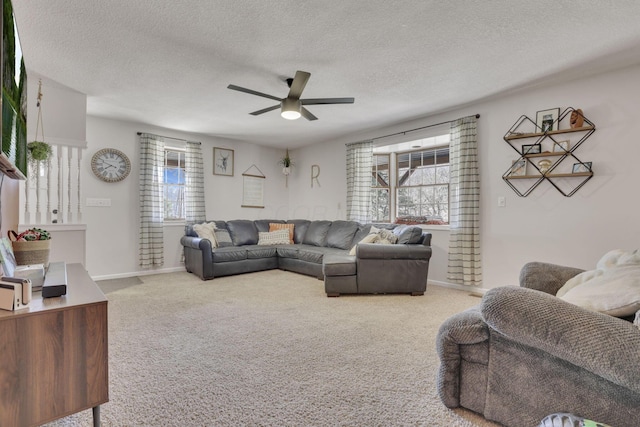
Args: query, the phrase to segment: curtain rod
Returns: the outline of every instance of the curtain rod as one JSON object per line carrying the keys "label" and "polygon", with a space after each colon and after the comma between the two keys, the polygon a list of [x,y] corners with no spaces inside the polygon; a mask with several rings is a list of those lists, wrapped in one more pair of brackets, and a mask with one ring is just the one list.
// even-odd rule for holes
{"label": "curtain rod", "polygon": [[[406,133],[409,133],[415,131],[429,128],[442,125],[451,123],[458,119],[446,121],[443,122],[429,125],[416,128],[404,131],[394,133],[378,137],[372,138],[371,140],[373,141],[393,136],[402,135],[406,135]],[[480,114],[475,114],[476,119],[480,118]]]}
{"label": "curtain rod", "polygon": [[[159,135],[153,134],[154,135],[167,139],[171,139],[184,142],[189,142],[194,143],[201,144],[201,142],[194,141],[190,141],[183,139],[171,137]],[[146,132],[137,132],[137,135],[140,135]]]}

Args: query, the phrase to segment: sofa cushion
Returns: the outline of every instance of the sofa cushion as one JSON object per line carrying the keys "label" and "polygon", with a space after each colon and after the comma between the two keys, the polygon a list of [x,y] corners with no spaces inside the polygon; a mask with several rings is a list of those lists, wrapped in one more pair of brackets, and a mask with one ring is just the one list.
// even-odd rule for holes
{"label": "sofa cushion", "polygon": [[302,242],[303,244],[315,246],[325,246],[327,236],[329,229],[331,225],[331,221],[321,220],[316,221],[312,221],[309,225]]}
{"label": "sofa cushion", "polygon": [[207,222],[199,224],[194,224],[193,229],[197,234],[201,238],[208,239],[211,243],[212,248],[218,247],[217,242],[215,235],[215,223],[212,222],[206,223]]}
{"label": "sofa cushion", "polygon": [[255,220],[254,223],[255,224],[258,231],[259,232],[263,232],[274,231],[270,229],[269,223],[285,223],[285,221],[281,220]]}
{"label": "sofa cushion", "polygon": [[371,230],[373,226],[371,225],[373,224],[360,224],[358,228],[358,230],[354,236],[351,246],[355,245],[372,232]]}
{"label": "sofa cushion", "polygon": [[298,259],[299,247],[300,246],[294,246],[290,245],[292,246],[280,246],[276,247],[276,250],[279,257],[283,258],[287,258]]}
{"label": "sofa cushion", "polygon": [[347,276],[356,275],[356,260],[354,256],[347,255],[327,254],[323,260],[323,273],[325,276]]}
{"label": "sofa cushion", "polygon": [[250,245],[254,245],[258,243],[258,231],[253,221],[247,220],[231,220],[226,223],[231,236],[232,241],[235,246]]}
{"label": "sofa cushion", "polygon": [[225,262],[238,261],[247,260],[247,252],[246,248],[233,246],[228,246],[230,247],[218,248],[213,251],[213,259],[214,263]]}
{"label": "sofa cushion", "polygon": [[247,259],[258,259],[274,257],[277,255],[276,246],[259,246],[253,245],[251,246],[245,246],[247,253]]}
{"label": "sofa cushion", "polygon": [[358,230],[359,226],[358,222],[350,221],[337,220],[332,222],[327,234],[325,246],[335,248],[346,250],[350,248],[355,234]]}
{"label": "sofa cushion", "polygon": [[303,219],[295,219],[291,220],[287,220],[287,224],[294,224],[294,243],[298,244],[303,242],[306,232],[311,221]]}
{"label": "sofa cushion", "polygon": [[217,247],[221,247],[220,248],[224,247],[233,246],[233,242],[232,241],[228,230],[224,229],[217,229],[215,230],[215,234],[217,245]]}
{"label": "sofa cushion", "polygon": [[271,232],[284,229],[288,230],[289,234],[289,242],[290,244],[294,244],[294,234],[295,224],[291,223],[292,224],[274,223],[270,223],[269,226],[269,232]]}
{"label": "sofa cushion", "polygon": [[422,236],[422,228],[415,226],[401,225],[393,229],[393,232],[398,238],[397,244],[416,244],[420,243]]}
{"label": "sofa cushion", "polygon": [[319,249],[307,248],[301,248],[298,253],[298,259],[305,261],[314,263],[318,264],[322,264],[325,252]]}
{"label": "sofa cushion", "polygon": [[276,231],[268,232],[258,232],[259,236],[258,245],[275,245],[290,244],[290,233],[288,229],[281,229]]}

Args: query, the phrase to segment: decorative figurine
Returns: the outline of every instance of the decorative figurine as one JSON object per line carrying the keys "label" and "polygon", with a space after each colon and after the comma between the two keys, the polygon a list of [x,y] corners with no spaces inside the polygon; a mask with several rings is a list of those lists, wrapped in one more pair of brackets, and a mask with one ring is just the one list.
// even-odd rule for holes
{"label": "decorative figurine", "polygon": [[570,116],[570,127],[573,128],[579,128],[583,126],[584,119],[582,109],[578,109],[573,111],[572,112]]}
{"label": "decorative figurine", "polygon": [[546,173],[551,165],[552,163],[551,161],[547,159],[543,159],[538,162],[539,169],[542,174]]}

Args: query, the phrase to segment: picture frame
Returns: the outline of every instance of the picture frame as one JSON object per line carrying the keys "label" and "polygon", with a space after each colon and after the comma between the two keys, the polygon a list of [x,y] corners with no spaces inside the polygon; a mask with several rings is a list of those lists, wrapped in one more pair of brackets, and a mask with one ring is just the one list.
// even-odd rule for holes
{"label": "picture frame", "polygon": [[213,175],[234,176],[234,150],[230,149],[214,147],[213,156]]}
{"label": "picture frame", "polygon": [[573,164],[572,173],[586,173],[591,172],[592,168],[592,162],[585,162],[581,163],[575,163]]}
{"label": "picture frame", "polygon": [[526,174],[526,166],[527,162],[525,158],[520,158],[512,161],[512,165],[509,171],[508,172],[508,176],[525,176]]}
{"label": "picture frame", "polygon": [[537,143],[539,144],[523,144],[521,148],[522,149],[522,153],[523,155],[532,154],[540,154],[542,150],[541,145],[541,144]]}
{"label": "picture frame", "polygon": [[570,148],[570,140],[564,140],[562,141],[558,141],[553,144],[552,152],[568,152]]}
{"label": "picture frame", "polygon": [[558,120],[560,112],[560,108],[551,108],[553,109],[542,110],[537,112],[536,117],[536,127],[538,131],[543,133],[558,130]]}

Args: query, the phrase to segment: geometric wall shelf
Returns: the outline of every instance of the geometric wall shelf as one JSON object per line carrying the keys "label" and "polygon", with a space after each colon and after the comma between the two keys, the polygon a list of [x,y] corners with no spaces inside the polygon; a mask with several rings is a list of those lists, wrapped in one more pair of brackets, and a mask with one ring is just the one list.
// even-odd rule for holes
{"label": "geometric wall shelf", "polygon": [[584,121],[582,126],[578,128],[567,127],[561,130],[560,126],[566,117],[567,121],[575,108],[567,107],[558,117],[551,128],[558,130],[541,131],[534,121],[525,115],[521,116],[502,138],[519,156],[501,177],[511,187],[518,196],[523,197],[527,196],[544,181],[548,182],[566,197],[570,197],[582,187],[593,175],[592,162],[582,162],[576,155],[576,151],[595,131],[595,124],[583,116]]}

